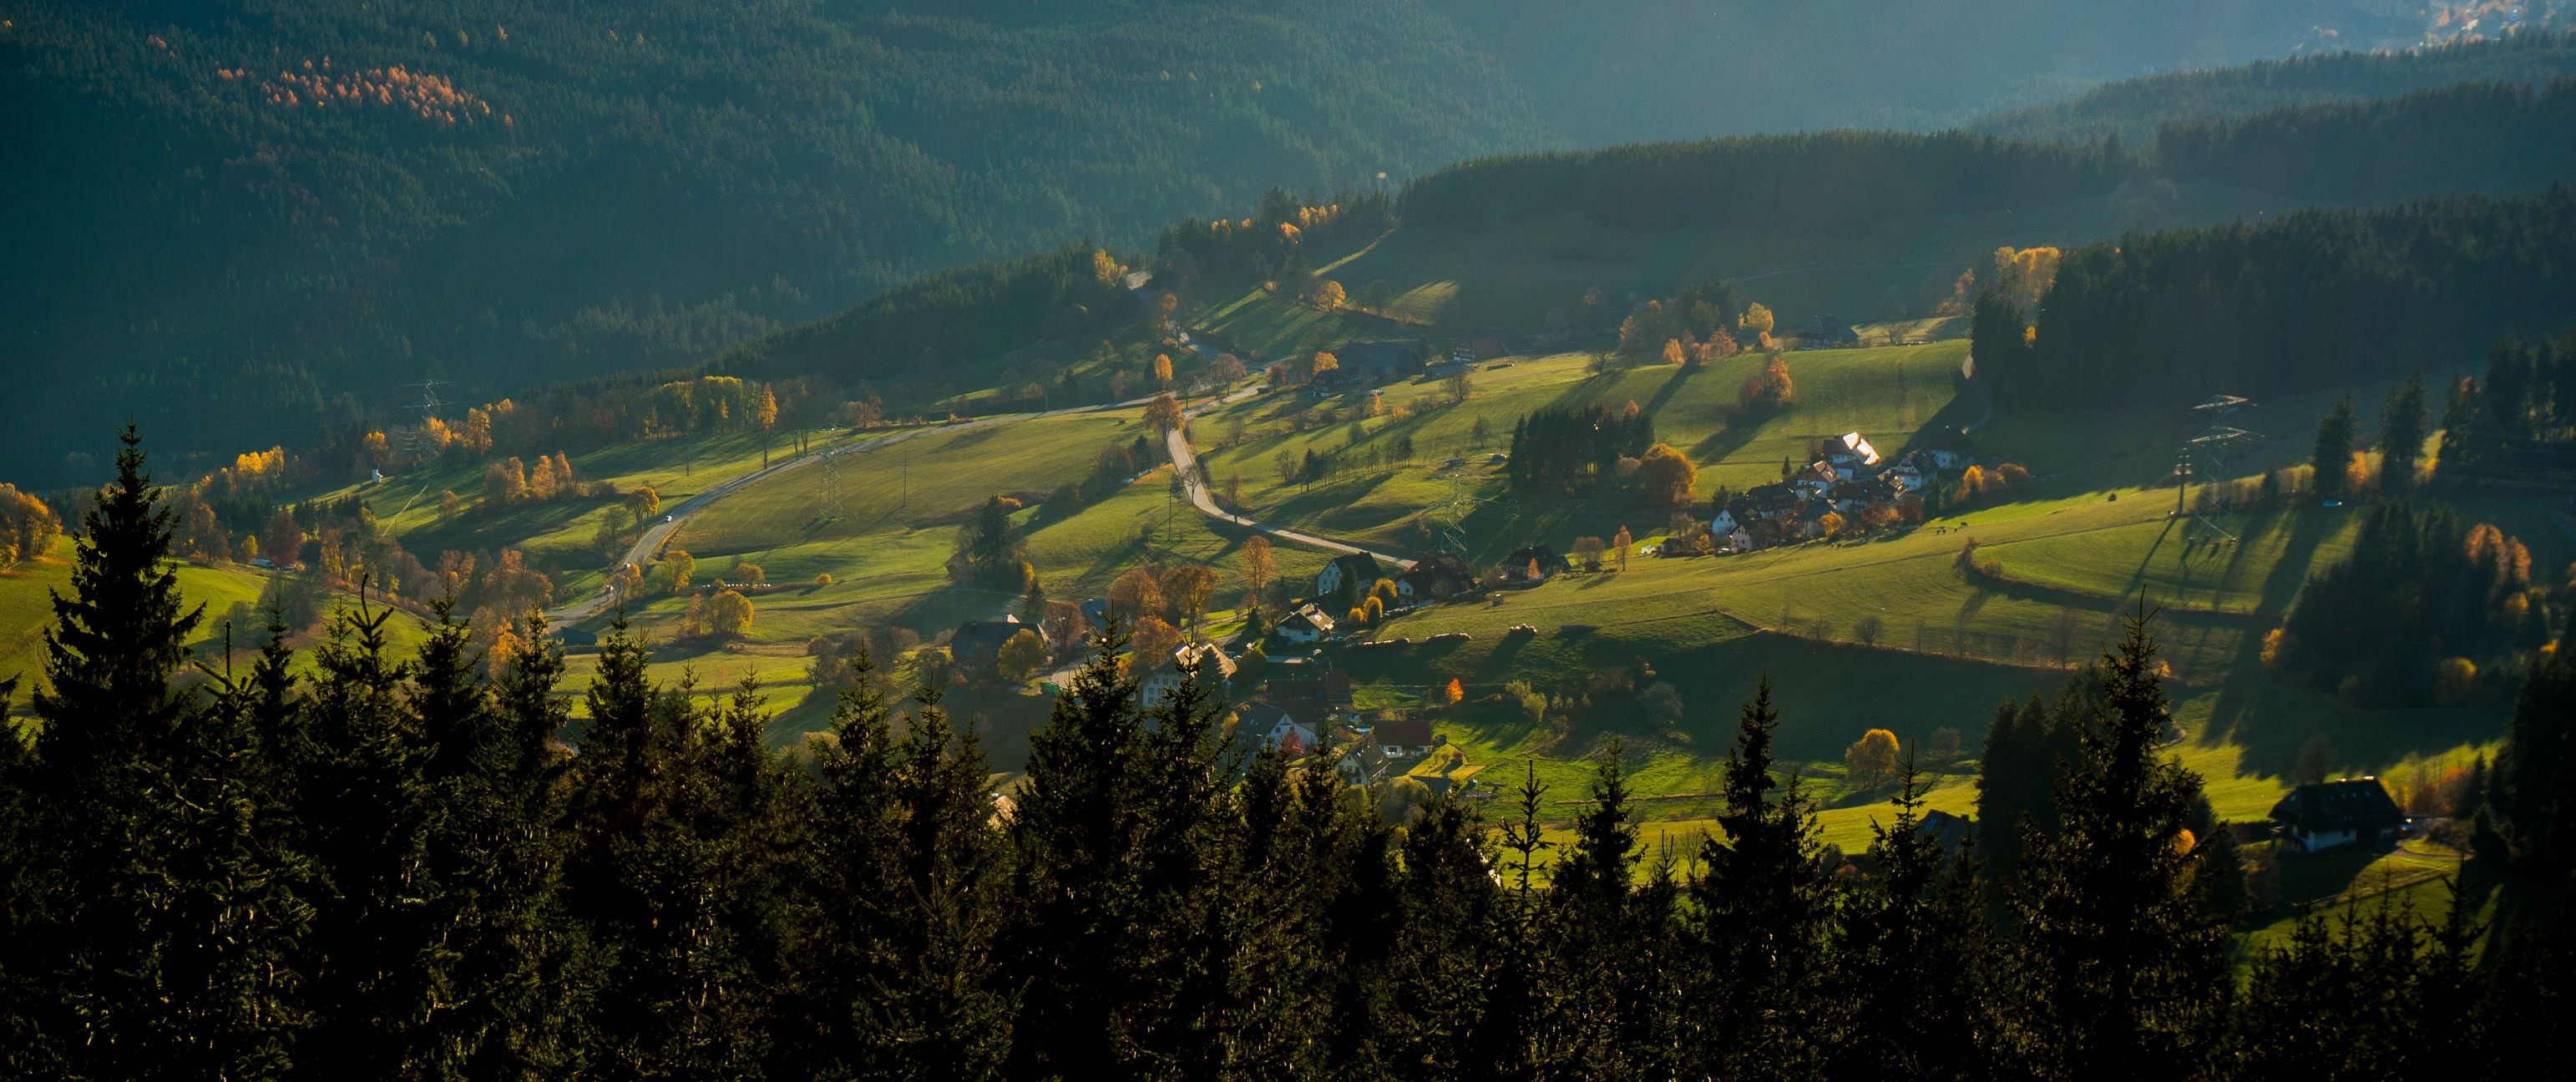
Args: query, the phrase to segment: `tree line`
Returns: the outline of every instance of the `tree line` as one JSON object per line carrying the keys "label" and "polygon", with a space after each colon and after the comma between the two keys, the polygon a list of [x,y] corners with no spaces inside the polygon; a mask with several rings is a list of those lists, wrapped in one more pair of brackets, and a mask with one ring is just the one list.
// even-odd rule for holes
{"label": "tree line", "polygon": [[2576,71],[2576,34],[2529,31],[2483,40],[2401,50],[2333,51],[2231,67],[2173,71],[2105,84],[2068,101],[2029,106],[1989,115],[1968,125],[1974,132],[2006,138],[2082,143],[2118,140],[2140,150],[2155,144],[2159,130],[2168,123],[2205,124],[2310,104],[2389,98],[2468,83],[2537,85]]}
{"label": "tree line", "polygon": [[1655,445],[1653,418],[1631,403],[1622,411],[1598,404],[1569,408],[1546,408],[1516,420],[1509,447],[1506,476],[1512,490],[1560,495],[1584,489],[1604,477],[1618,477],[1620,459],[1637,459]]}
{"label": "tree line", "polygon": [[1922,828],[1924,781],[1909,768],[1866,856],[1830,867],[1816,838],[1815,797],[1772,751],[1781,716],[1765,687],[1741,709],[1713,833],[1688,859],[1646,855],[1617,751],[1602,758],[1567,838],[1547,830],[1548,789],[1527,776],[1494,813],[1445,797],[1394,824],[1339,779],[1328,752],[1297,760],[1232,751],[1221,704],[1199,682],[1150,704],[1104,649],[1032,738],[1023,782],[997,798],[974,727],[947,716],[935,688],[890,688],[859,649],[828,731],[785,756],[763,743],[769,715],[753,685],[714,701],[647,677],[647,650],[613,629],[574,718],[560,649],[542,638],[490,671],[443,610],[414,657],[392,655],[385,609],[347,608],[304,668],[278,638],[247,668],[189,668],[182,644],[199,625],[166,563],[172,531],[130,435],[116,482],[87,515],[73,594],[60,602],[28,738],[0,743],[0,1059],[13,1077],[1214,1078],[2137,1078],[2483,1074],[2559,1056],[2576,943],[2549,914],[2565,895],[2576,661],[2564,651],[2536,665],[2493,787],[2507,871],[2538,904],[2481,958],[2460,913],[2428,929],[2386,914],[2338,931],[2313,921],[2237,986],[2227,940],[2238,871],[2195,775],[2162,754],[2172,724],[2146,615],[2042,724],[2058,728],[2021,754],[2017,848],[2005,876],[1985,857],[2009,808],[1987,805],[1979,838],[1953,851]]}
{"label": "tree line", "polygon": [[2506,198],[2458,197],[2369,211],[2310,210],[2258,225],[2237,224],[2132,236],[2066,252],[2033,320],[1999,297],[1982,293],[1972,323],[1978,368],[2012,401],[2036,407],[2093,407],[2113,402],[2189,403],[2217,393],[2261,394],[2475,363],[2481,345],[2508,335],[2547,336],[2576,321],[2576,298],[2557,285],[2576,272],[2576,189],[2561,184],[2540,195]]}

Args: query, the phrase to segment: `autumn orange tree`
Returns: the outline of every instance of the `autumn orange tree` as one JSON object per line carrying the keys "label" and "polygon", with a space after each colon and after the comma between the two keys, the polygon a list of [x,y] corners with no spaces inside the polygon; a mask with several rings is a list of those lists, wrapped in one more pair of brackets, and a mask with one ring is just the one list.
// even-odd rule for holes
{"label": "autumn orange tree", "polygon": [[1159,433],[1167,433],[1181,428],[1185,421],[1183,410],[1176,399],[1167,391],[1154,397],[1145,407],[1145,422]]}

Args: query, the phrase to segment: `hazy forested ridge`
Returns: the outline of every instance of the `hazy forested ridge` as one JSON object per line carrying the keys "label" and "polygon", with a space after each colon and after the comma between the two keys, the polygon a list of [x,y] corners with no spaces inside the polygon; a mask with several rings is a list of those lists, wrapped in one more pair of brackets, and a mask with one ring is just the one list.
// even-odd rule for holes
{"label": "hazy forested ridge", "polygon": [[[0,345],[14,372],[54,372],[41,424],[15,412],[0,451],[12,474],[62,465],[62,444],[128,412],[159,419],[173,449],[229,448],[403,402],[393,385],[437,376],[466,398],[701,358],[728,344],[832,311],[921,272],[1082,238],[1140,241],[1177,216],[1248,205],[1268,186],[1325,191],[1401,177],[1479,152],[1545,141],[1532,113],[1491,64],[1450,43],[1406,3],[1046,5],[1048,16],[976,21],[953,5],[462,0],[424,5],[240,3],[16,4],[0,32],[1,133],[23,166],[0,174],[0,306],[13,314]],[[1029,5],[994,5],[965,13],[1017,14]]]}
{"label": "hazy forested ridge", "polygon": [[2531,33],[2498,40],[2470,42],[2398,52],[2335,52],[2233,67],[2153,75],[2107,84],[2067,101],[2028,106],[1981,117],[1966,126],[1969,131],[2006,138],[2081,143],[2117,136],[2135,148],[2150,144],[2163,124],[2219,121],[2292,106],[2392,97],[2464,83],[2541,84],[2576,72],[2576,34]]}
{"label": "hazy forested ridge", "polygon": [[[2426,5],[2408,0],[2274,0],[2255,2],[2105,4],[2089,0],[1847,0],[1831,3],[1678,3],[1671,0],[1617,0],[1572,5],[1555,0],[1426,0],[1458,24],[1466,40],[1506,62],[1555,127],[1590,143],[1848,127],[1931,129],[1963,124],[1991,111],[2061,99],[2100,83],[2166,71],[2275,59],[2303,51],[2410,47],[2433,36]],[[2531,6],[2535,23],[2554,8],[2544,0]]]}

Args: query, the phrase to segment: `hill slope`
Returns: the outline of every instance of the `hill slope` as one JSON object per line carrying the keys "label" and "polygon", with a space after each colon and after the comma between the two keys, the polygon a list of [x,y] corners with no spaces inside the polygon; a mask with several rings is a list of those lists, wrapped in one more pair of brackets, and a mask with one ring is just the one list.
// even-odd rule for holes
{"label": "hill slope", "polygon": [[1323,191],[1403,177],[1457,158],[1546,140],[1532,113],[1492,64],[1445,40],[1445,28],[1404,2],[1050,5],[1055,17],[984,21],[942,5],[466,0],[430,5],[16,4],[0,34],[0,133],[22,166],[0,177],[0,352],[14,374],[53,373],[42,425],[12,409],[0,471],[25,482],[132,410],[170,451],[216,449],[333,424],[416,397],[387,386],[440,377],[469,397],[697,359],[733,341],[829,312],[925,270],[1084,237],[1139,239],[1180,213],[1248,204],[1264,186]]}

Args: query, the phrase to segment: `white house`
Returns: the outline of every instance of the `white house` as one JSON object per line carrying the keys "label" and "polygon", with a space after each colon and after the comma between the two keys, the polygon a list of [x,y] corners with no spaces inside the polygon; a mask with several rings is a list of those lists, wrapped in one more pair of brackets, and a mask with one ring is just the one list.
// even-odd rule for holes
{"label": "white house", "polygon": [[1730,510],[1723,508],[1717,509],[1709,527],[1711,534],[1720,537],[1727,537],[1737,532],[1742,524],[1738,522]]}
{"label": "white house", "polygon": [[1344,554],[1333,558],[1317,575],[1314,592],[1317,597],[1333,596],[1347,584],[1354,585],[1356,589],[1365,590],[1383,575],[1381,566],[1373,556],[1365,552]]}
{"label": "white house", "polygon": [[2411,823],[2375,776],[2301,785],[2279,801],[2271,811],[2275,834],[2293,849],[2309,852],[2405,834]]}
{"label": "white house", "polygon": [[1827,446],[1824,459],[1840,479],[1849,479],[1862,470],[1879,465],[1881,460],[1878,452],[1858,431],[1845,434]]}
{"label": "white house", "polygon": [[1316,747],[1318,734],[1313,728],[1299,722],[1283,708],[1266,702],[1255,701],[1244,704],[1237,712],[1236,740],[1256,750],[1275,747],[1293,753],[1301,753]]}
{"label": "white house", "polygon": [[1926,435],[1916,450],[1928,458],[1932,467],[1941,471],[1954,471],[1963,470],[1974,461],[1975,449],[1973,442],[1964,431],[1954,428],[1944,428]]}
{"label": "white house", "polygon": [[1311,643],[1329,639],[1334,633],[1335,621],[1313,604],[1308,604],[1282,619],[1274,629],[1274,634],[1284,641],[1298,643]]}
{"label": "white house", "polygon": [[1212,693],[1224,695],[1238,666],[1221,649],[1210,643],[1194,643],[1176,647],[1171,658],[1156,666],[1139,680],[1141,702],[1150,705],[1159,703],[1164,696],[1179,688],[1187,681],[1191,667],[1200,666],[1200,678]]}

